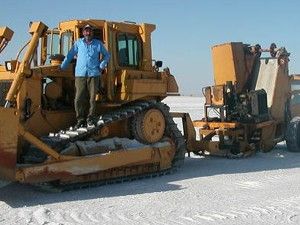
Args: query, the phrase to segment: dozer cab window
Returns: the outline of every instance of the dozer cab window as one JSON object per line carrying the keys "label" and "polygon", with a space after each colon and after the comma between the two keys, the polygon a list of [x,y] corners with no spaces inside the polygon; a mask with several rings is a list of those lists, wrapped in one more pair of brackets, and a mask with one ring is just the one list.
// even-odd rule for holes
{"label": "dozer cab window", "polygon": [[[44,76],[41,80],[41,88],[42,86],[41,93],[42,109],[45,110],[55,111],[72,109],[73,105],[74,93],[73,80],[69,78],[56,76],[57,77],[48,76]],[[47,59],[46,63],[49,64],[51,60],[62,55],[66,55],[72,46],[73,36],[73,32],[69,31],[63,32],[60,36],[58,31],[49,31],[46,38],[47,44]]]}
{"label": "dozer cab window", "polygon": [[[299,115],[300,113],[300,80],[292,80],[291,83],[291,89],[290,104],[289,113],[292,113],[288,115],[292,118]],[[297,74],[296,77],[298,76]]]}
{"label": "dozer cab window", "polygon": [[293,81],[291,85],[292,94],[291,99],[291,105],[296,105],[300,106],[300,81]]}
{"label": "dozer cab window", "polygon": [[50,64],[50,57],[53,55],[59,54],[60,52],[60,44],[59,31],[55,29],[48,31],[47,36],[47,55],[45,64]]}
{"label": "dozer cab window", "polygon": [[140,61],[141,49],[141,45],[139,40],[137,36],[132,35],[128,34],[120,34],[118,37],[117,41],[118,51],[118,62],[120,66],[127,67],[138,67]]}
{"label": "dozer cab window", "polygon": [[65,56],[67,55],[72,46],[72,42],[73,34],[72,32],[64,32],[63,34],[62,32],[61,39],[61,54]]}

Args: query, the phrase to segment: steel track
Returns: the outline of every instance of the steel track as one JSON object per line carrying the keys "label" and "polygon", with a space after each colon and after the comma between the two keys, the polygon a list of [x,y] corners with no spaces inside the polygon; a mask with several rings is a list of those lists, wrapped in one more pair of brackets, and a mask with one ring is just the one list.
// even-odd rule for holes
{"label": "steel track", "polygon": [[[47,191],[56,192],[68,191],[78,189],[116,183],[120,183],[140,179],[156,177],[172,173],[179,169],[183,164],[186,151],[186,142],[169,112],[169,107],[161,102],[149,101],[139,101],[141,102],[132,103],[114,111],[102,115],[99,119],[96,127],[88,129],[83,128],[71,132],[67,130],[56,133],[42,138],[43,141],[52,147],[57,149],[59,152],[68,146],[72,142],[82,140],[86,140],[96,133],[103,127],[112,123],[133,117],[142,112],[152,108],[157,108],[163,113],[166,123],[165,135],[173,140],[176,147],[176,151],[173,159],[171,168],[159,171],[159,166],[157,171],[148,173],[138,174],[109,179],[104,180],[80,183],[74,183],[70,184],[66,183],[54,182],[40,183],[35,186]],[[127,166],[124,170],[129,168]]]}

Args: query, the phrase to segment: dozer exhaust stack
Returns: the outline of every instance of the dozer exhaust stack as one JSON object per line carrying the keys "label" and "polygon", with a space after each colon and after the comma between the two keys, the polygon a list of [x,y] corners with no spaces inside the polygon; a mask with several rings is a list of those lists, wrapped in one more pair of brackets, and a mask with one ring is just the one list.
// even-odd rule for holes
{"label": "dozer exhaust stack", "polygon": [[5,108],[9,108],[15,100],[17,94],[21,86],[26,75],[30,75],[30,69],[29,69],[32,58],[33,55],[38,45],[38,43],[39,39],[48,28],[46,25],[41,22],[33,22],[31,25],[29,32],[33,36],[28,44],[28,47],[26,52],[20,65],[19,66],[15,75],[15,78],[7,94],[6,99]]}

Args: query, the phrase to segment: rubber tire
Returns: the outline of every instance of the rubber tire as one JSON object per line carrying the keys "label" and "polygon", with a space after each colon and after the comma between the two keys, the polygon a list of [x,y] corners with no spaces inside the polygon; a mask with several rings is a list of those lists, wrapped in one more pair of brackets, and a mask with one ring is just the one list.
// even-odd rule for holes
{"label": "rubber tire", "polygon": [[294,117],[289,123],[287,127],[286,138],[286,142],[288,150],[288,151],[293,152],[300,152],[300,117]]}

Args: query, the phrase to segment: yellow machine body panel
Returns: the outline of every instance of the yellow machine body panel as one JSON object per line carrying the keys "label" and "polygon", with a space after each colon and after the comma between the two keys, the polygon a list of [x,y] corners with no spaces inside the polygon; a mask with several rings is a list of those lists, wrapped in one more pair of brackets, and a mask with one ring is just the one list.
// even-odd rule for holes
{"label": "yellow machine body panel", "polygon": [[12,38],[14,32],[9,28],[7,27],[1,27],[0,30],[0,40],[7,39],[5,40],[10,41]]}
{"label": "yellow machine body panel", "polygon": [[217,45],[212,47],[212,55],[213,65],[214,79],[215,85],[224,85],[228,80],[237,85],[237,91],[242,90],[246,82],[247,78],[246,67],[246,63],[244,55],[244,47],[243,43],[239,42],[233,42]]}

